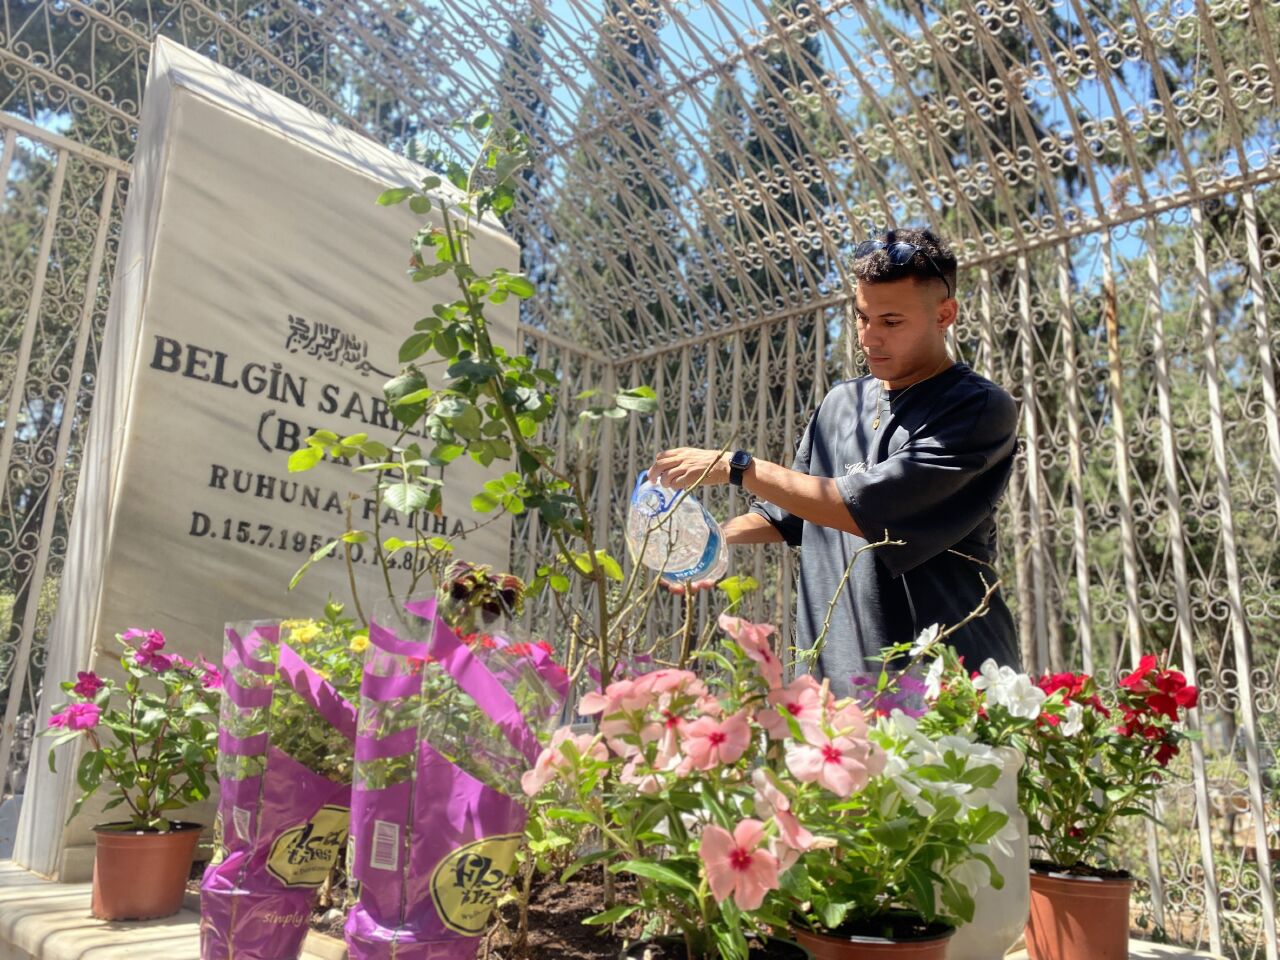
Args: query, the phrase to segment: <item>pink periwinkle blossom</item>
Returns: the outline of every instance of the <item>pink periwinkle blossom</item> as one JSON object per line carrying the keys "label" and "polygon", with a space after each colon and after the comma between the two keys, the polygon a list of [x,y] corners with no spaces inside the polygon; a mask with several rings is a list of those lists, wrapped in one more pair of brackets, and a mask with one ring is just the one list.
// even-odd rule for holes
{"label": "pink periwinkle blossom", "polygon": [[699,770],[710,770],[722,764],[732,764],[742,757],[750,744],[751,729],[744,712],[739,712],[723,719],[704,716],[684,726],[681,731],[683,751],[690,767]]}
{"label": "pink periwinkle blossom", "polygon": [[802,782],[815,782],[844,800],[865,786],[869,778],[883,770],[884,758],[869,742],[859,736],[832,736],[823,730],[806,729],[806,741],[787,743],[786,764],[792,775]]}
{"label": "pink periwinkle blossom", "polygon": [[790,734],[790,728],[786,718],[778,711],[781,707],[802,726],[809,724],[820,726],[824,715],[824,707],[821,697],[821,687],[811,675],[797,676],[789,685],[771,691],[767,698],[768,706],[757,713],[756,720],[768,733],[771,739],[787,739]]}
{"label": "pink periwinkle blossom", "polygon": [[536,759],[534,767],[523,774],[521,780],[522,789],[528,796],[535,796],[553,779],[561,772],[572,769],[572,762],[561,746],[567,742],[572,743],[580,757],[589,757],[602,761],[608,757],[606,746],[590,734],[573,735],[571,727],[565,726],[555,731],[549,744]]}
{"label": "pink periwinkle blossom", "polygon": [[738,908],[749,911],[759,908],[768,892],[779,887],[777,858],[761,846],[765,838],[765,825],[759,820],[748,818],[739,823],[732,834],[721,827],[713,825],[704,828],[699,849],[711,891],[718,904],[732,897]]}
{"label": "pink periwinkle blossom", "polygon": [[759,663],[761,672],[771,689],[780,686],[782,677],[782,664],[771,648],[769,638],[775,631],[774,626],[769,624],[756,624],[737,617],[721,614],[718,621],[720,628],[732,638],[750,659]]}
{"label": "pink periwinkle blossom", "polygon": [[100,707],[93,703],[75,703],[66,707],[60,713],[52,715],[49,720],[49,728],[64,728],[76,731],[86,730],[95,728],[99,724],[101,713]]}
{"label": "pink periwinkle blossom", "polygon": [[103,681],[93,672],[80,671],[77,675],[77,681],[72,689],[74,693],[87,699],[92,699],[104,685]]}

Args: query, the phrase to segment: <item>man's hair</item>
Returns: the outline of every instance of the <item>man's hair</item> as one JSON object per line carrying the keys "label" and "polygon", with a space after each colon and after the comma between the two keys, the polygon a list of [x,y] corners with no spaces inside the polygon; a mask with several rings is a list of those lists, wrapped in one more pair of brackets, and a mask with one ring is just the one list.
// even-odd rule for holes
{"label": "man's hair", "polygon": [[919,249],[911,259],[901,264],[893,263],[886,249],[880,249],[860,258],[851,259],[851,273],[859,283],[872,284],[893,282],[904,279],[928,281],[943,278],[954,296],[956,289],[957,261],[952,249],[926,228],[906,228],[888,231],[883,238],[887,245],[903,242],[915,245]]}

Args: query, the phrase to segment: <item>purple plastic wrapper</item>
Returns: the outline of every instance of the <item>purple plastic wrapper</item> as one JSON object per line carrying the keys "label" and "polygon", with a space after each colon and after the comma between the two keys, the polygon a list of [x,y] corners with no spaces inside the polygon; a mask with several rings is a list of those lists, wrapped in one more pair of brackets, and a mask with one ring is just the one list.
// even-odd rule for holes
{"label": "purple plastic wrapper", "polygon": [[277,624],[252,624],[243,629],[227,626],[223,707],[219,740],[220,797],[218,815],[221,855],[206,869],[201,886],[201,960],[291,960],[301,954],[317,892],[348,838],[351,785],[331,781],[270,744],[269,712],[276,676],[309,703],[324,719],[352,740],[355,732],[355,710],[287,645],[279,646],[279,669],[272,662],[269,651],[280,641]]}
{"label": "purple plastic wrapper", "polygon": [[348,916],[345,931],[350,960],[472,960],[523,838],[526,810],[519,797],[518,775],[535,761],[540,748],[535,732],[559,715],[568,688],[568,678],[540,646],[513,641],[500,629],[469,647],[435,615],[435,601],[413,603],[373,622],[365,668],[352,801],[352,874],[359,886],[359,900]]}

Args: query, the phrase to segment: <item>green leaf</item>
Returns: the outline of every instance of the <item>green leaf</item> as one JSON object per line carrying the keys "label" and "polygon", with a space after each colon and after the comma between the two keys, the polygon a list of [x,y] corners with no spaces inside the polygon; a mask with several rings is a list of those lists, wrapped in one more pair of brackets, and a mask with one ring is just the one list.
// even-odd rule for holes
{"label": "green leaf", "polygon": [[416,193],[415,189],[411,187],[399,187],[386,189],[379,195],[376,201],[378,205],[385,206],[395,205],[401,203]]}
{"label": "green leaf", "polygon": [[617,560],[610,556],[607,552],[601,550],[596,552],[597,563],[606,576],[610,579],[620,582],[624,579],[623,572],[621,567]]}
{"label": "green leaf", "polygon": [[698,890],[694,884],[671,868],[653,862],[631,860],[610,867],[611,872],[625,872],[671,886],[678,887],[696,895]]}
{"label": "green leaf", "polygon": [[308,445],[295,450],[288,458],[288,472],[303,472],[312,468],[323,459],[324,452],[321,447]]}
{"label": "green leaf", "polygon": [[403,364],[413,361],[424,354],[431,347],[435,335],[428,333],[415,333],[406,339],[402,344],[399,350],[399,362]]}
{"label": "green leaf", "polygon": [[384,385],[383,392],[395,419],[404,425],[411,426],[422,416],[426,407],[425,399],[400,402],[429,386],[421,374],[415,370],[390,380]]}
{"label": "green leaf", "polygon": [[582,856],[565,868],[560,877],[560,883],[565,883],[582,869],[595,863],[613,858],[618,855],[618,851],[611,849],[604,849]]}
{"label": "green leaf", "polygon": [[386,503],[399,513],[409,515],[425,508],[429,502],[429,495],[426,489],[419,485],[406,480],[398,483],[388,484],[383,487],[383,498]]}
{"label": "green leaf", "polygon": [[641,908],[641,904],[619,904],[605,911],[582,920],[583,925],[609,925],[624,919]]}
{"label": "green leaf", "polygon": [[842,925],[852,905],[851,903],[827,901],[818,905],[818,912],[823,925],[829,930],[836,930]]}
{"label": "green leaf", "polygon": [[491,379],[498,373],[498,369],[489,363],[478,361],[470,357],[457,360],[448,368],[447,375],[451,378],[466,379],[473,382],[481,383]]}
{"label": "green leaf", "polygon": [[905,879],[913,902],[919,912],[928,919],[932,919],[936,914],[934,878],[925,870],[909,866],[905,873]]}
{"label": "green leaf", "polygon": [[591,817],[583,811],[564,808],[549,808],[545,813],[546,817],[551,820],[564,821],[572,823],[588,824],[592,823]]}
{"label": "green leaf", "polygon": [[502,285],[506,290],[518,297],[525,299],[533,296],[537,290],[534,285],[527,277],[516,275],[512,275],[505,278]]}
{"label": "green leaf", "polygon": [[429,212],[432,206],[432,202],[427,196],[415,195],[409,199],[410,210],[417,214],[425,214]]}
{"label": "green leaf", "polygon": [[336,539],[323,546],[312,554],[304,563],[293,576],[289,584],[289,590],[294,589],[305,573],[314,563],[332,553],[341,540]]}
{"label": "green leaf", "polygon": [[652,397],[638,396],[629,391],[622,391],[616,398],[615,402],[617,407],[627,410],[643,413],[653,413],[657,408],[657,400]]}
{"label": "green leaf", "polygon": [[498,504],[498,498],[487,492],[481,492],[473,496],[470,502],[471,509],[475,512],[480,513],[485,513],[494,509]]}

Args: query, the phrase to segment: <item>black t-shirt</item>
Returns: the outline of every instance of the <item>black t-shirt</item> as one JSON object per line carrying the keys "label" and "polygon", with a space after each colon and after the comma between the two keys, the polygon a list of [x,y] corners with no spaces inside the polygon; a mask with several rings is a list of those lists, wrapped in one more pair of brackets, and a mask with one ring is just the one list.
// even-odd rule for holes
{"label": "black t-shirt", "polygon": [[[996,580],[996,509],[1012,469],[1017,421],[1016,405],[1008,393],[959,362],[937,376],[880,396],[880,381],[868,376],[834,385],[815,412],[799,444],[792,468],[812,476],[835,478],[851,515],[866,539],[808,522],[765,502],[752,506],[778,529],[788,544],[802,547],[796,620],[796,646],[808,650],[822,631],[830,602],[856,550],[887,537],[904,543],[866,550],[853,565],[848,584],[835,604],[816,676],[831,679],[833,692],[847,695],[851,677],[879,670],[878,656],[884,646],[912,640],[927,626],[957,624],[979,605],[987,584]],[[974,670],[990,656],[1002,665],[1019,666],[1018,644],[1012,617],[998,591],[986,615],[963,627],[950,641]]]}

